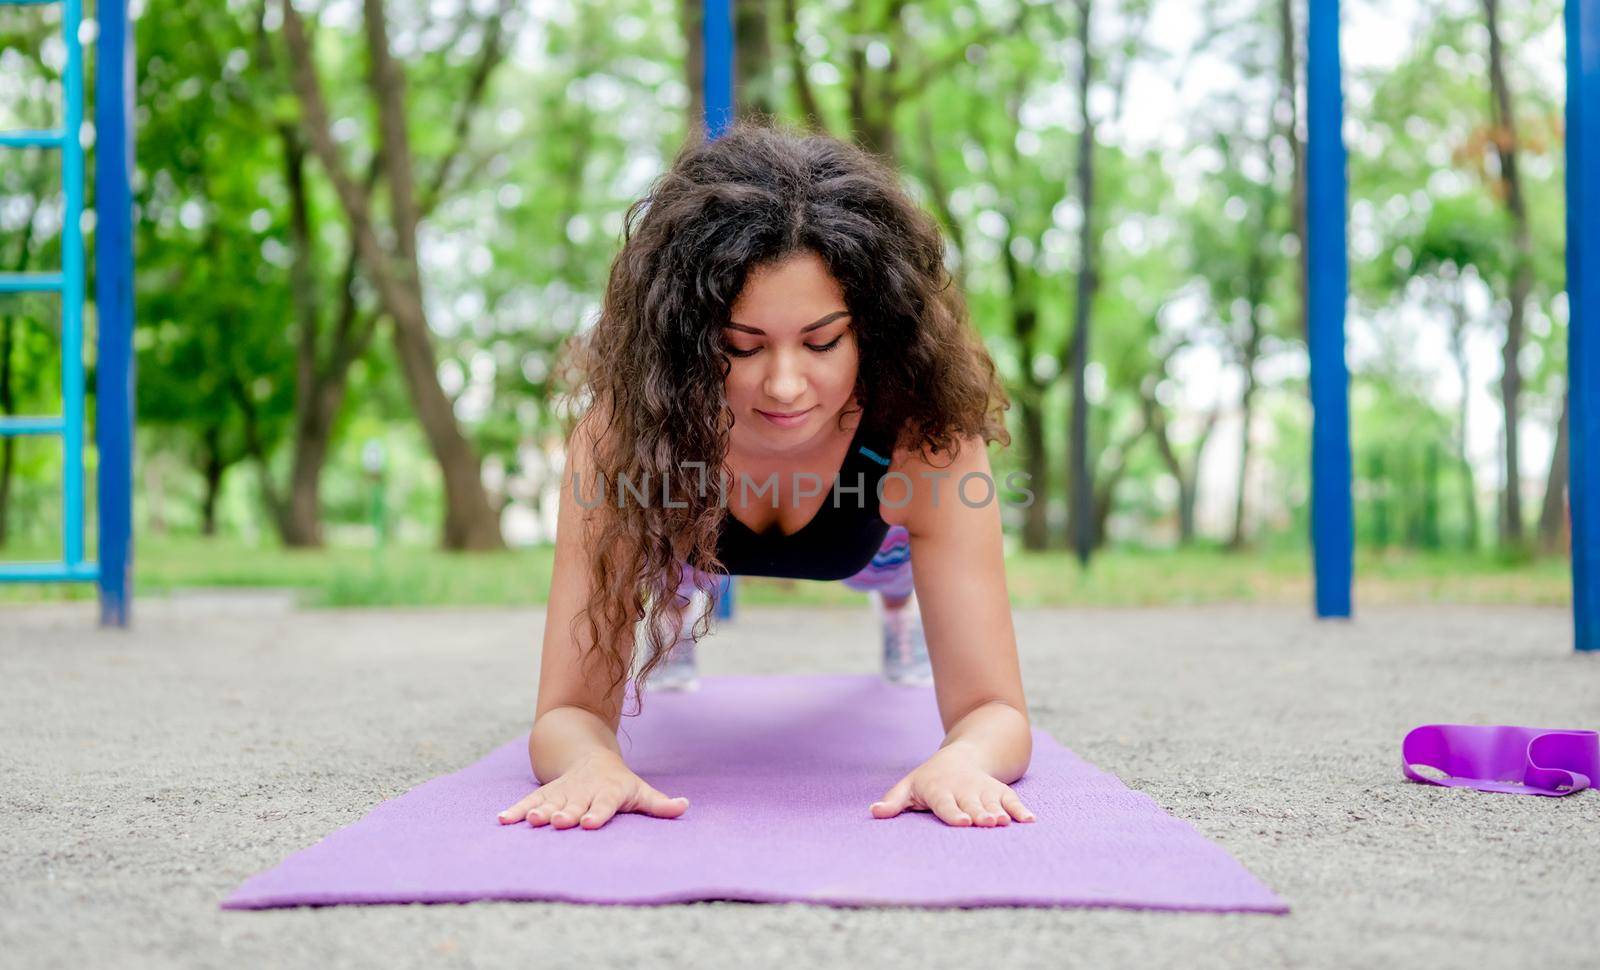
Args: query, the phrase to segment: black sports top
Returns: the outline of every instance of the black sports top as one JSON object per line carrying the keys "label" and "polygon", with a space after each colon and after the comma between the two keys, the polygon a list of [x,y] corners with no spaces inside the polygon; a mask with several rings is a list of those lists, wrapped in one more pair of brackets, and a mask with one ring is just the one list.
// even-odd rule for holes
{"label": "black sports top", "polygon": [[[879,548],[890,526],[879,515],[878,484],[887,471],[895,436],[867,427],[864,419],[857,425],[842,465],[832,481],[823,479],[824,501],[818,512],[798,531],[786,536],[775,525],[758,534],[726,510],[719,530],[717,555],[730,574],[834,581],[850,577],[866,567]],[[738,494],[739,482],[728,483],[730,499]],[[764,483],[752,480],[749,494]]]}

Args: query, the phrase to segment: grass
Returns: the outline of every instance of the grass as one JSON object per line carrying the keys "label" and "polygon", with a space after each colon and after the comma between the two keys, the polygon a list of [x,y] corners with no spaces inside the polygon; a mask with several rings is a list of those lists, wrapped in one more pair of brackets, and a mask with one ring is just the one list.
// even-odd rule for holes
{"label": "grass", "polygon": [[[162,594],[192,588],[290,588],[298,591],[300,604],[310,607],[415,606],[524,606],[542,604],[549,588],[554,550],[544,547],[487,554],[457,554],[424,547],[396,545],[383,549],[336,547],[313,551],[249,545],[237,539],[169,535],[139,538],[136,550],[135,585],[137,594]],[[1201,547],[1168,551],[1120,548],[1103,551],[1085,571],[1067,552],[1015,553],[1007,562],[1008,587],[1015,606],[1103,606],[1124,607],[1221,603],[1308,604],[1311,599],[1310,557],[1307,551],[1281,550],[1237,553]],[[1503,559],[1490,554],[1362,550],[1357,555],[1355,604],[1408,603],[1469,603],[1563,605],[1570,603],[1570,572],[1565,557]],[[859,605],[861,595],[837,584],[741,577],[737,593],[740,604]],[[95,593],[89,584],[0,584],[0,603],[91,599]],[[28,558],[8,549],[4,559]]]}

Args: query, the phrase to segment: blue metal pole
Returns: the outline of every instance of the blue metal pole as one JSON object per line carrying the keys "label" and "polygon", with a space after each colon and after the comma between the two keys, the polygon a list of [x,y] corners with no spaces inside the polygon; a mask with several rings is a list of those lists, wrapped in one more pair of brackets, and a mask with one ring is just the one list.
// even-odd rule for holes
{"label": "blue metal pole", "polygon": [[[731,13],[733,0],[703,0],[704,93],[707,136],[713,140],[721,136],[733,122],[736,111],[734,101],[735,82],[733,61],[734,37]],[[715,616],[719,619],[731,619],[734,613],[735,589],[732,576],[721,579],[715,596]]]}
{"label": "blue metal pole", "polygon": [[134,154],[133,109],[134,77],[133,39],[126,0],[99,0],[95,114],[97,135],[96,168],[96,300],[98,325],[97,410],[100,623],[104,626],[127,626],[130,615],[132,555],[132,451],[134,430],[133,289],[132,211],[130,181]]}
{"label": "blue metal pole", "polygon": [[84,248],[81,225],[84,191],[84,154],[81,137],[84,96],[83,55],[79,32],[82,21],[82,0],[66,0],[61,21],[67,55],[64,80],[63,167],[63,186],[66,206],[61,237],[62,287],[60,302],[62,315],[61,356],[63,415],[63,497],[64,513],[63,558],[68,570],[84,561],[84,348],[82,315],[85,292]]}
{"label": "blue metal pole", "polygon": [[708,137],[715,140],[732,124],[735,116],[733,52],[734,38],[731,12],[732,0],[703,0],[704,66],[704,94]]}
{"label": "blue metal pole", "polygon": [[1575,646],[1579,651],[1600,651],[1600,0],[1566,0],[1567,75],[1566,148],[1567,289],[1569,305],[1569,426],[1570,444],[1569,481]]}
{"label": "blue metal pole", "polygon": [[1348,280],[1346,237],[1346,158],[1342,135],[1339,0],[1309,0],[1307,74],[1307,199],[1309,288],[1308,344],[1313,415],[1312,452],[1312,538],[1315,578],[1315,609],[1320,618],[1350,617],[1353,567],[1353,527],[1347,373],[1344,330]]}

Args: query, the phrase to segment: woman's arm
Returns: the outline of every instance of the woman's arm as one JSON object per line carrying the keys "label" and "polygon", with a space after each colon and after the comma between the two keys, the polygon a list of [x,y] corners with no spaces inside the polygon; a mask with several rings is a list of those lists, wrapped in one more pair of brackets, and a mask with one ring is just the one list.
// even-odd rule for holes
{"label": "woman's arm", "polygon": [[[624,691],[623,685],[609,691],[583,670],[580,661],[589,634],[586,620],[575,622],[588,602],[592,586],[585,534],[599,525],[597,517],[606,511],[604,502],[589,510],[576,503],[573,475],[578,474],[585,496],[596,494],[592,430],[600,424],[593,411],[572,433],[559,497],[556,545],[551,587],[545,617],[535,719],[529,740],[530,763],[537,778],[545,783],[565,773],[572,765],[595,755],[621,755],[616,737]],[[631,662],[633,642],[631,631],[622,647]]]}
{"label": "woman's arm", "polygon": [[[535,721],[529,737],[529,760],[540,787],[498,815],[502,825],[526,821],[533,826],[599,828],[620,811],[672,818],[680,816],[689,808],[686,797],[672,798],[645,782],[625,765],[616,737],[626,682],[613,687],[587,675],[580,662],[589,632],[586,620],[574,623],[585,607],[592,587],[587,537],[606,507],[604,502],[587,511],[577,503],[572,476],[581,475],[587,496],[595,493],[591,445],[585,426],[598,427],[599,421],[585,420],[573,434],[559,502],[557,545],[543,641]],[[624,664],[631,664],[633,643],[631,627],[620,646]]]}
{"label": "woman's arm", "polygon": [[905,525],[910,535],[912,571],[935,682],[935,693],[946,736],[934,758],[894,787],[883,801],[895,811],[922,801],[950,824],[1006,824],[1008,815],[1025,820],[1032,817],[1006,786],[1024,774],[1031,759],[1032,739],[1004,572],[999,483],[994,481],[984,441],[976,437],[963,440],[954,455],[939,455],[932,464],[920,453],[897,454],[892,470],[905,473],[912,483],[907,496],[904,481],[892,480],[883,487],[886,503],[905,505],[885,512]]}

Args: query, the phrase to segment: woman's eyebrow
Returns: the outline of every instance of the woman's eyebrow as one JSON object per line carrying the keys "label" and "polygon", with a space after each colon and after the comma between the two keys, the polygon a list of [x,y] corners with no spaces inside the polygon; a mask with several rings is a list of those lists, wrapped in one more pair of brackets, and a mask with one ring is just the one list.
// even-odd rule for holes
{"label": "woman's eyebrow", "polygon": [[[849,310],[840,310],[829,314],[802,328],[800,332],[805,333],[823,326],[840,317],[849,315]],[[765,331],[730,321],[725,327],[760,336],[766,336]]]}

